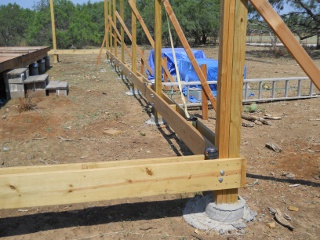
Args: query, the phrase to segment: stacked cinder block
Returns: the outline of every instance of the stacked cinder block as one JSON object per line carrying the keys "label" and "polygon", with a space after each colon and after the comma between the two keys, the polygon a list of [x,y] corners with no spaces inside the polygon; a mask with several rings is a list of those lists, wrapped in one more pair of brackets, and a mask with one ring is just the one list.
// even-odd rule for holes
{"label": "stacked cinder block", "polygon": [[67,96],[68,94],[69,89],[68,86],[68,82],[58,81],[50,81],[46,88],[47,94],[48,95],[52,95]]}
{"label": "stacked cinder block", "polygon": [[37,93],[37,96],[46,96],[46,87],[49,83],[49,75],[47,74],[43,74],[41,75],[31,76],[24,81],[25,91],[29,94]]}
{"label": "stacked cinder block", "polygon": [[14,98],[25,97],[24,81],[29,77],[29,69],[27,68],[19,68],[11,71],[6,74],[5,83],[6,89],[6,93],[7,99]]}

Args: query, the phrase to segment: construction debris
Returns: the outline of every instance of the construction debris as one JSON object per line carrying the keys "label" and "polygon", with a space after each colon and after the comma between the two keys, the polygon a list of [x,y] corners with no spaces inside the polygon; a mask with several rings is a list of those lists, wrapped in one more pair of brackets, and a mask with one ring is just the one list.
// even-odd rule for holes
{"label": "construction debris", "polygon": [[278,153],[282,152],[282,148],[277,144],[272,142],[273,143],[266,143],[266,145],[265,146],[270,149]]}
{"label": "construction debris", "polygon": [[285,219],[281,211],[277,208],[276,207],[275,219],[276,219],[278,223],[292,231],[295,228],[288,222],[289,221]]}

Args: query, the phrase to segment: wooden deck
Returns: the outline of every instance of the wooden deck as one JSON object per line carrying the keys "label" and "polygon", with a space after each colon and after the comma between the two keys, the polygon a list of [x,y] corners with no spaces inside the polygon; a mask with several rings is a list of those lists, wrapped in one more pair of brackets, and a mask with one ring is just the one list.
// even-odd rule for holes
{"label": "wooden deck", "polygon": [[5,71],[8,70],[26,66],[31,64],[32,63],[45,57],[50,49],[49,47],[45,46],[38,46],[34,47],[0,47],[0,73]]}

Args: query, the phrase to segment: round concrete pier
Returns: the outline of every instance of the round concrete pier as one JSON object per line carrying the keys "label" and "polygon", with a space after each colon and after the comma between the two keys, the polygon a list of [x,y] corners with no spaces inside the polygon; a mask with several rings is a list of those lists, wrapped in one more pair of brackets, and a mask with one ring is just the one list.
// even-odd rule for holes
{"label": "round concrete pier", "polygon": [[221,234],[224,234],[226,232],[245,228],[247,222],[254,220],[257,214],[249,209],[244,199],[240,197],[237,203],[233,204],[218,204],[218,205],[213,202],[213,194],[209,193],[204,196],[197,196],[189,201],[186,206],[183,212],[183,217],[189,224],[198,229],[205,230],[213,230],[217,231]]}

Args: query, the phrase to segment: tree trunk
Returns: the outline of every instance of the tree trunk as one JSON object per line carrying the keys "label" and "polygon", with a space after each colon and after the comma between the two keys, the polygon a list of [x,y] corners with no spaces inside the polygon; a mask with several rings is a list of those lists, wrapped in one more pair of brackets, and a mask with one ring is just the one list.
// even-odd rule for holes
{"label": "tree trunk", "polygon": [[318,35],[317,36],[317,47],[315,48],[320,49],[320,34]]}

